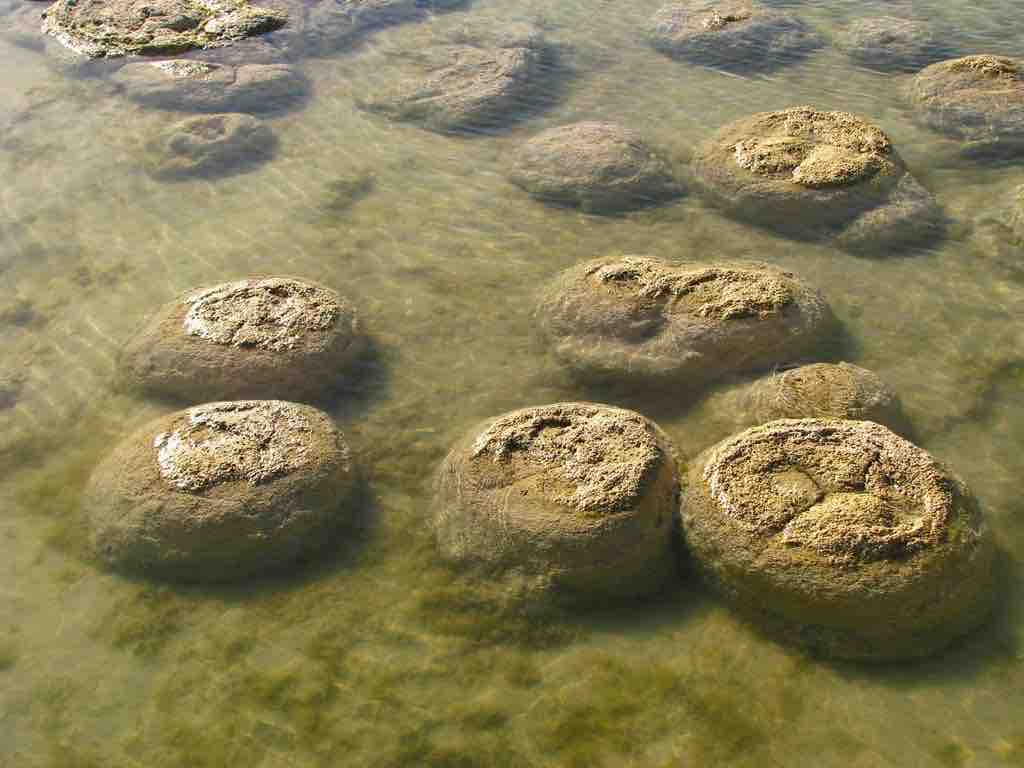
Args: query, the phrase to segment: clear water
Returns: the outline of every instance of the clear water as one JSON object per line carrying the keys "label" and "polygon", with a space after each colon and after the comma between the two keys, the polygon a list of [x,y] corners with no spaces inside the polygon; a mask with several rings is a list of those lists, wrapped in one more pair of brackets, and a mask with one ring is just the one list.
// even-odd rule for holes
{"label": "clear water", "polygon": [[[383,31],[355,51],[301,63],[315,94],[304,108],[272,119],[282,143],[273,161],[247,174],[211,181],[162,184],[145,175],[138,160],[146,138],[175,117],[131,105],[100,80],[71,79],[0,31],[0,373],[24,378],[16,402],[0,409],[0,764],[15,766],[453,766],[1024,766],[1024,610],[1021,605],[1024,503],[1019,492],[1024,423],[1024,284],[993,263],[968,235],[970,222],[1024,180],[1023,167],[953,168],[940,163],[942,141],[911,124],[898,78],[859,70],[831,48],[765,77],[740,78],[671,61],[646,48],[638,32],[662,0],[477,0],[469,10]],[[850,334],[848,357],[879,372],[901,395],[923,445],[958,468],[979,495],[1007,553],[1005,596],[995,620],[947,654],[924,664],[870,668],[819,663],[760,637],[692,582],[647,605],[544,620],[497,616],[454,581],[435,557],[425,521],[431,471],[455,437],[481,419],[518,406],[585,397],[636,407],[661,423],[687,457],[726,435],[729,427],[691,393],[666,391],[655,397],[580,389],[536,341],[531,314],[536,287],[579,260],[611,252],[646,253],[674,260],[755,257],[786,265],[820,286]],[[358,303],[377,348],[376,361],[356,389],[332,408],[368,475],[374,498],[372,521],[338,556],[293,578],[226,589],[186,589],[136,582],[98,570],[87,560],[76,498],[92,467],[120,436],[170,407],[118,395],[114,360],[120,345],[152,308],[192,286],[268,271],[306,276],[336,287]],[[510,151],[538,130],[577,119],[612,119],[634,126],[682,162],[695,142],[729,119],[804,102],[869,115],[889,133],[912,169],[955,219],[954,237],[930,253],[862,260],[822,246],[794,243],[724,219],[692,196],[670,206],[607,219],[539,205],[503,179]],[[473,16],[482,19],[541,18],[576,72],[556,107],[499,135],[472,139],[441,136],[359,112],[352,101],[394,77],[406,52]],[[1024,12],[1012,1],[819,2],[792,4],[824,32],[857,15],[900,11],[947,21],[969,52],[1024,53]],[[367,173],[374,177],[373,191],[348,208],[337,189]]]}

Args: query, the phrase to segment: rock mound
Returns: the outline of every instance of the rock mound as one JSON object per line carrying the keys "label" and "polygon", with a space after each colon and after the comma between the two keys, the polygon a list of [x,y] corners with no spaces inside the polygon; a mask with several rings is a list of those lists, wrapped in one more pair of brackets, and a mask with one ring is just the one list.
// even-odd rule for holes
{"label": "rock mound", "polygon": [[309,84],[303,75],[287,65],[275,64],[251,64],[236,66],[191,60],[176,59],[151,62],[135,62],[123,67],[112,77],[129,98],[141,104],[161,109],[200,112],[243,112],[260,113],[277,111],[302,100],[308,94]]}
{"label": "rock mound", "polygon": [[647,36],[654,48],[670,56],[699,64],[733,70],[769,70],[796,61],[823,45],[823,39],[798,17],[784,12],[769,10],[747,0],[686,0],[671,3],[661,8],[651,21]]}
{"label": "rock mound", "polygon": [[1016,157],[1024,148],[1024,67],[1017,59],[988,55],[974,55],[933,64],[915,75],[910,88],[910,97],[918,120],[926,127],[961,142],[961,150],[967,157]]}
{"label": "rock mound", "polygon": [[164,180],[178,180],[195,177],[215,177],[248,171],[269,160],[277,148],[277,137],[269,126],[253,116],[239,113],[220,113],[189,118],[171,125],[149,144],[147,164],[152,176]]}
{"label": "rock mound", "polygon": [[835,40],[836,46],[860,66],[884,72],[915,72],[932,63],[949,57],[951,53],[948,33],[925,21],[887,16],[856,19],[837,34]]}
{"label": "rock mound", "polygon": [[111,567],[184,581],[230,581],[282,568],[319,550],[326,536],[345,522],[354,482],[350,454],[342,435],[327,415],[311,407],[280,401],[238,401],[204,404],[157,419],[119,444],[94,472],[84,499],[96,555]]}
{"label": "rock mound", "polygon": [[669,163],[651,148],[636,132],[613,123],[603,122],[580,122],[546,131],[527,142],[518,152],[509,179],[538,199],[597,212],[622,211],[659,203],[682,194],[682,186],[674,177]]}
{"label": "rock mound", "polygon": [[980,623],[991,608],[993,591],[993,544],[978,505],[962,482],[926,452],[871,421],[780,420],[745,431],[710,448],[693,463],[681,508],[684,539],[698,568],[712,585],[773,633],[828,657],[879,661],[924,656],[936,652]]}
{"label": "rock mound", "polygon": [[161,308],[121,352],[120,377],[128,388],[184,401],[262,397],[285,397],[295,401],[321,396],[335,385],[366,346],[354,306],[330,288],[293,277],[260,277],[192,290]]}
{"label": "rock mound", "polygon": [[674,453],[661,430],[637,413],[608,406],[584,403],[562,403],[516,411],[492,420],[471,431],[448,455],[439,471],[432,523],[442,556],[451,562],[477,568],[496,579],[507,579],[530,593],[580,601],[639,596],[658,590],[674,575],[671,539],[679,488]]}
{"label": "rock mound", "polygon": [[584,376],[631,378],[670,378],[682,386],[701,385],[730,373],[767,368],[804,357],[833,331],[834,318],[822,297],[793,274],[768,265],[738,263],[673,265],[650,258],[628,256],[599,259],[568,269],[544,291],[537,311],[538,323],[557,356]]}
{"label": "rock mound", "polygon": [[926,243],[942,235],[944,218],[933,197],[911,176],[886,134],[866,120],[846,112],[824,111],[805,106],[754,115],[728,124],[698,148],[693,161],[694,176],[709,200],[734,216],[799,238],[832,239],[843,248],[877,254],[879,249]]}

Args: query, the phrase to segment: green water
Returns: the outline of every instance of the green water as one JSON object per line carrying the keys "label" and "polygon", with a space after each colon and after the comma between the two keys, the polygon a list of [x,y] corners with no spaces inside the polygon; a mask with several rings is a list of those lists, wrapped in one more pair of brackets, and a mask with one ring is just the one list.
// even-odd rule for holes
{"label": "green water", "polygon": [[[470,9],[382,31],[356,51],[299,64],[314,86],[309,104],[271,120],[281,142],[275,159],[249,173],[213,181],[157,183],[140,162],[147,137],[177,117],[132,105],[99,79],[74,80],[55,70],[41,53],[0,40],[0,372],[21,380],[17,403],[0,411],[0,764],[15,766],[249,766],[444,766],[1024,766],[1024,613],[1021,602],[1024,505],[1018,490],[1024,434],[1024,283],[990,260],[969,234],[971,221],[1024,181],[1024,167],[950,167],[939,163],[943,142],[912,124],[896,78],[856,69],[833,48],[764,77],[735,77],[669,60],[647,48],[639,33],[661,0],[614,3],[597,0],[478,0]],[[515,407],[567,399],[603,399],[639,409],[663,426],[686,458],[727,434],[730,426],[694,394],[601,392],[576,385],[537,340],[531,315],[537,287],[573,263],[612,252],[651,254],[671,260],[761,259],[786,266],[820,287],[848,332],[846,357],[878,372],[901,396],[921,444],[955,466],[976,491],[1006,553],[1005,593],[996,619],[951,651],[925,664],[879,668],[824,664],[764,639],[690,581],[655,602],[583,615],[499,615],[436,560],[426,523],[430,474],[453,440],[481,419]],[[154,307],[193,286],[265,272],[299,275],[332,285],[357,303],[377,351],[356,388],[332,408],[365,472],[374,499],[366,525],[336,556],[294,578],[221,589],[179,589],[106,574],[89,562],[76,500],[91,469],[122,434],[172,407],[117,394],[115,360],[120,345]],[[953,237],[934,250],[896,259],[860,259],[824,246],[795,243],[723,218],[691,195],[672,205],[618,217],[596,217],[535,203],[503,177],[514,148],[541,129],[580,119],[611,119],[633,126],[683,164],[691,147],[719,125],[750,113],[806,103],[864,114],[886,130],[917,177],[953,217]],[[442,136],[360,112],[353,101],[397,77],[406,53],[473,17],[492,24],[518,17],[541,19],[574,73],[555,107],[498,135],[472,138]],[[955,26],[968,52],[1024,53],[1024,13],[1013,2],[791,3],[825,33],[855,15],[901,11],[939,18]],[[344,193],[355,186],[364,194],[349,206]]]}

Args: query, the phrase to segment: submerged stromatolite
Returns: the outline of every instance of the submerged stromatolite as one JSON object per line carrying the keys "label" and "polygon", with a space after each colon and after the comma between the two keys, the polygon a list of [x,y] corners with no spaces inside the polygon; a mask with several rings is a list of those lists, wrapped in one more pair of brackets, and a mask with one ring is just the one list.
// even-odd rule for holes
{"label": "submerged stromatolite", "polygon": [[994,592],[994,544],[977,502],[960,480],[928,453],[873,422],[807,419],[776,421],[747,430],[707,450],[692,464],[681,508],[683,538],[694,564],[711,585],[771,633],[828,657],[879,661],[926,656],[939,650],[980,623],[992,608]]}
{"label": "submerged stromatolite", "polygon": [[438,473],[433,523],[441,555],[451,562],[478,569],[486,576],[508,581],[510,588],[531,595],[586,601],[648,594],[664,586],[674,573],[671,539],[678,492],[678,477],[673,449],[659,429],[641,415],[624,409],[588,403],[561,403],[516,411],[491,420],[474,429],[451,450]]}
{"label": "submerged stromatolite", "polygon": [[96,555],[111,567],[182,581],[230,581],[283,568],[318,551],[335,531],[350,517],[354,475],[350,454],[342,435],[327,415],[309,406],[279,401],[235,401],[204,404],[157,419],[120,443],[93,473],[84,501]]}
{"label": "submerged stromatolite", "polygon": [[249,171],[272,158],[278,143],[276,135],[267,124],[251,115],[239,113],[220,113],[187,118],[166,128],[148,144],[147,168],[155,178],[171,181],[196,177],[211,178]]}
{"label": "submerged stromatolite", "polygon": [[323,394],[339,384],[351,364],[366,347],[354,306],[335,291],[320,284],[291,277],[259,277],[195,289],[167,304],[137,333],[122,352],[120,369],[123,383],[131,389],[184,401],[261,397],[277,397],[303,401]]}

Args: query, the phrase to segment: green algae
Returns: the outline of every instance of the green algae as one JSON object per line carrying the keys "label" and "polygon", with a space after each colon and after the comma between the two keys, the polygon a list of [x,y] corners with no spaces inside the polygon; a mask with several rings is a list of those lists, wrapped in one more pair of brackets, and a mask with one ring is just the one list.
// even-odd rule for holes
{"label": "green algae", "polygon": [[174,591],[166,587],[144,586],[110,603],[109,611],[101,616],[93,632],[94,636],[109,641],[117,650],[125,650],[142,657],[152,657],[158,655],[173,638],[185,627],[188,613],[188,603],[176,595]]}

